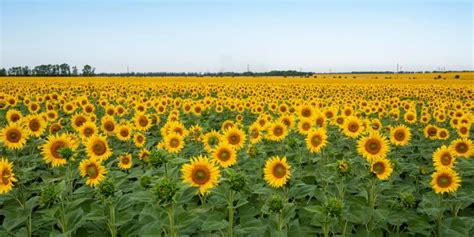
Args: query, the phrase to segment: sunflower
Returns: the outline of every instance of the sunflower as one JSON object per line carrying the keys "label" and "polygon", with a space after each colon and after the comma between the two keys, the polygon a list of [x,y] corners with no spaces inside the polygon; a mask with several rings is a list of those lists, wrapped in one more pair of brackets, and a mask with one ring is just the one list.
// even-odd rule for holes
{"label": "sunflower", "polygon": [[6,114],[6,118],[9,124],[10,123],[15,123],[21,120],[23,116],[20,111],[13,109],[9,109]]}
{"label": "sunflower", "polygon": [[450,146],[456,156],[459,157],[469,158],[473,155],[474,151],[474,149],[472,141],[466,138],[459,138],[451,142]]}
{"label": "sunflower", "polygon": [[360,138],[358,142],[357,143],[357,151],[370,162],[372,159],[385,157],[389,150],[389,147],[387,139],[379,134],[378,132],[372,132],[367,136]]}
{"label": "sunflower", "polygon": [[62,127],[60,123],[52,123],[49,128],[49,133],[52,134],[58,133],[61,129]]}
{"label": "sunflower", "polygon": [[314,124],[312,120],[307,118],[302,118],[299,120],[298,127],[298,132],[303,135],[305,135],[309,133],[309,132],[312,128]]}
{"label": "sunflower", "polygon": [[314,116],[315,115],[315,111],[313,107],[309,105],[303,105],[298,108],[298,113],[299,117],[304,118],[310,118]]}
{"label": "sunflower", "polygon": [[0,161],[0,176],[2,180],[2,182],[0,182],[0,194],[8,193],[13,187],[13,182],[16,182],[17,180],[14,173],[13,172],[13,163],[2,157]]}
{"label": "sunflower", "polygon": [[123,142],[130,140],[132,131],[131,130],[130,126],[129,126],[126,124],[121,124],[117,126],[115,130],[116,132],[116,137],[121,141],[125,141]]}
{"label": "sunflower", "polygon": [[60,151],[61,149],[68,148],[73,148],[71,143],[72,143],[71,139],[65,134],[61,134],[63,135],[52,135],[48,136],[47,142],[43,145],[42,146],[42,150],[43,160],[44,160],[46,164],[50,164],[54,167],[56,167],[64,165],[67,163],[67,160],[61,156]]}
{"label": "sunflower", "polygon": [[92,187],[99,184],[100,183],[105,179],[104,175],[108,172],[107,171],[104,166],[102,166],[98,160],[92,159],[85,159],[80,162],[79,166],[80,172],[81,177],[86,177],[86,184]]}
{"label": "sunflower", "polygon": [[183,149],[184,145],[184,138],[180,135],[177,133],[173,133],[164,137],[164,149],[170,153],[178,153]]}
{"label": "sunflower", "polygon": [[150,157],[151,153],[149,150],[145,149],[141,149],[139,153],[138,159],[139,158],[140,160],[147,161],[148,161],[149,157]]}
{"label": "sunflower", "polygon": [[203,156],[199,156],[197,157],[191,158],[190,163],[184,164],[181,169],[183,182],[188,184],[194,187],[198,187],[201,195],[208,193],[208,190],[217,186],[219,182],[220,176],[220,172],[218,168],[215,164],[210,162],[208,158]]}
{"label": "sunflower", "polygon": [[92,136],[98,134],[97,128],[94,122],[88,122],[90,121],[86,122],[78,129],[82,138],[82,139],[86,140]]}
{"label": "sunflower", "polygon": [[431,139],[429,140],[433,140],[437,138],[438,128],[437,126],[429,124],[424,128],[423,133],[425,137]]}
{"label": "sunflower", "polygon": [[404,119],[406,123],[412,124],[416,123],[417,118],[416,116],[416,112],[414,111],[407,111],[404,115]]}
{"label": "sunflower", "polygon": [[78,113],[79,114],[75,114],[71,119],[71,124],[74,130],[79,131],[80,127],[85,123],[89,121],[88,116]]}
{"label": "sunflower", "polygon": [[372,159],[370,171],[376,175],[378,179],[383,180],[384,180],[388,179],[391,174],[393,170],[391,163],[388,159],[379,157]]}
{"label": "sunflower", "polygon": [[43,133],[45,130],[47,125],[46,122],[42,116],[38,115],[32,115],[25,117],[23,121],[27,130],[28,134],[34,137],[40,137]]}
{"label": "sunflower", "polygon": [[449,133],[448,129],[444,128],[439,128],[437,133],[436,138],[440,140],[447,140],[449,137]]}
{"label": "sunflower", "polygon": [[282,141],[288,134],[288,130],[286,126],[286,125],[281,122],[277,121],[277,122],[272,123],[268,126],[267,133],[267,139],[273,141]]}
{"label": "sunflower", "polygon": [[134,135],[133,140],[136,147],[140,148],[143,147],[146,142],[146,136],[141,133],[137,133],[135,134]]}
{"label": "sunflower", "polygon": [[19,149],[23,148],[26,142],[26,138],[27,136],[25,131],[19,126],[15,124],[9,124],[8,126],[2,129],[0,138],[4,145],[9,149]]}
{"label": "sunflower", "polygon": [[143,113],[137,113],[134,118],[135,126],[136,129],[140,131],[147,131],[152,125],[150,118],[145,114]]}
{"label": "sunflower", "polygon": [[433,163],[436,169],[445,168],[452,168],[456,162],[456,155],[451,148],[444,145],[440,147],[433,153]]}
{"label": "sunflower", "polygon": [[116,123],[113,117],[111,116],[103,116],[101,120],[101,127],[102,131],[109,135],[114,133],[116,128]]}
{"label": "sunflower", "polygon": [[309,151],[313,153],[317,153],[321,151],[322,147],[323,149],[327,144],[327,134],[325,129],[323,128],[319,128],[317,129],[313,129],[307,134],[306,141],[306,145]]}
{"label": "sunflower", "polygon": [[203,144],[206,151],[211,152],[222,140],[222,136],[217,131],[213,130],[211,130],[211,131],[203,135],[201,140]]}
{"label": "sunflower", "polygon": [[112,154],[112,152],[105,137],[101,135],[94,135],[88,139],[85,145],[86,145],[86,152],[90,159],[100,160],[100,161],[108,159]]}
{"label": "sunflower", "polygon": [[133,165],[132,155],[128,153],[126,154],[124,154],[119,157],[118,156],[119,164],[118,162],[118,167],[123,170],[127,170],[130,169]]}
{"label": "sunflower", "polygon": [[244,146],[246,138],[245,137],[243,132],[237,128],[233,127],[229,129],[228,129],[223,136],[224,139],[223,140],[227,142],[229,144],[235,147],[236,150],[239,150]]}
{"label": "sunflower", "polygon": [[456,129],[457,132],[460,137],[464,138],[468,138],[471,133],[470,132],[471,124],[460,124]]}
{"label": "sunflower", "polygon": [[263,137],[261,131],[260,132],[260,127],[258,123],[253,123],[249,128],[248,132],[250,139],[250,143],[253,144],[258,143],[262,138]]}
{"label": "sunflower", "polygon": [[431,183],[430,183],[432,187],[436,193],[448,193],[455,192],[459,187],[461,182],[461,178],[459,176],[454,170],[447,168],[440,168],[440,169],[433,173],[431,177],[432,177]]}
{"label": "sunflower", "polygon": [[291,175],[291,171],[290,170],[291,166],[287,163],[286,157],[281,158],[277,156],[275,156],[270,158],[270,159],[266,161],[264,169],[263,168],[264,174],[264,180],[271,186],[275,188],[278,188],[284,186],[287,182]]}
{"label": "sunflower", "polygon": [[395,127],[390,130],[390,139],[391,143],[397,146],[404,146],[408,144],[411,138],[411,132],[409,128],[403,125],[400,125]]}
{"label": "sunflower", "polygon": [[226,168],[233,165],[237,162],[237,156],[236,152],[232,146],[226,143],[221,143],[220,145],[216,147],[216,148],[212,154],[212,158],[211,159],[223,167]]}
{"label": "sunflower", "polygon": [[363,123],[361,120],[354,116],[349,116],[344,120],[344,124],[342,125],[343,133],[348,137],[352,138],[356,138],[362,133],[364,129],[363,127]]}

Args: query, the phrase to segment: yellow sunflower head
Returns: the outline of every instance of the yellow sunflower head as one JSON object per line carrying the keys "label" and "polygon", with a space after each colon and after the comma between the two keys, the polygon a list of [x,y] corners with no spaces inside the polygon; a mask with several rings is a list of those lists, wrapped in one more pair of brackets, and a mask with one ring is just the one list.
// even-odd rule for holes
{"label": "yellow sunflower head", "polygon": [[327,136],[326,129],[322,128],[317,128],[319,129],[313,129],[307,134],[306,141],[306,145],[308,149],[311,153],[316,153],[320,152],[322,148],[324,148],[327,144]]}
{"label": "yellow sunflower head", "polygon": [[232,146],[226,143],[220,143],[216,148],[212,154],[212,158],[211,159],[221,166],[225,168],[226,168],[233,165],[237,162],[237,156],[236,152]]}
{"label": "yellow sunflower head", "polygon": [[126,141],[130,140],[132,132],[131,129],[131,127],[126,124],[121,124],[117,126],[115,130],[116,137],[121,141]]}
{"label": "yellow sunflower head", "polygon": [[374,158],[370,164],[371,166],[370,171],[376,175],[378,179],[383,180],[387,180],[390,176],[393,171],[392,165],[390,161],[388,159],[378,157],[380,158]]}
{"label": "yellow sunflower head", "polygon": [[391,143],[397,146],[404,146],[408,144],[411,138],[411,132],[409,128],[403,125],[400,125],[395,127],[390,130],[390,139]]}
{"label": "yellow sunflower head", "polygon": [[267,133],[267,139],[273,141],[282,141],[288,134],[288,130],[286,126],[286,125],[279,121],[272,123],[268,126]]}
{"label": "yellow sunflower head", "polygon": [[90,186],[95,186],[99,184],[105,179],[105,175],[107,171],[104,166],[102,166],[99,160],[91,159],[86,159],[81,161],[79,165],[80,173],[81,177],[85,177],[86,179],[86,184]]}
{"label": "yellow sunflower head", "polygon": [[73,148],[71,139],[65,134],[61,134],[63,135],[50,135],[47,140],[47,142],[43,145],[42,146],[42,150],[43,160],[44,160],[46,164],[50,164],[54,167],[56,167],[64,165],[67,163],[67,159],[61,155],[61,149],[66,149],[68,148],[72,150],[72,148]]}
{"label": "yellow sunflower head", "polygon": [[344,119],[344,123],[342,127],[344,135],[351,138],[356,138],[364,131],[363,122],[358,118],[354,116],[349,116]]}
{"label": "yellow sunflower head", "polygon": [[232,127],[225,131],[224,138],[223,140],[234,147],[236,150],[240,150],[244,146],[246,138],[243,132],[239,129],[235,127]]}
{"label": "yellow sunflower head", "polygon": [[359,154],[366,158],[369,162],[373,159],[378,158],[384,158],[388,152],[389,151],[389,147],[387,139],[379,134],[378,132],[373,132],[366,136],[365,136],[359,139],[357,143],[357,150]]}
{"label": "yellow sunflower head", "polygon": [[123,170],[127,170],[131,168],[133,165],[132,155],[128,153],[126,154],[124,154],[119,157],[118,158],[119,164],[118,162],[118,167]]}
{"label": "yellow sunflower head", "polygon": [[86,140],[94,135],[98,134],[97,128],[94,122],[93,122],[87,121],[89,122],[86,122],[78,129],[80,133],[82,139],[85,140]]}
{"label": "yellow sunflower head", "polygon": [[440,169],[433,173],[432,175],[431,186],[436,193],[447,193],[456,192],[459,187],[460,187],[461,179],[457,173],[453,170],[449,168],[440,168]]}
{"label": "yellow sunflower head", "polygon": [[456,156],[451,147],[448,147],[444,145],[440,147],[433,153],[433,163],[436,169],[445,168],[451,168],[455,165],[456,161]]}
{"label": "yellow sunflower head", "polygon": [[146,138],[144,134],[140,133],[136,133],[133,138],[135,146],[139,148],[142,148],[146,142]]}
{"label": "yellow sunflower head", "polygon": [[460,157],[469,158],[473,155],[474,151],[473,143],[470,139],[464,138],[459,138],[451,142],[450,147],[456,156]]}
{"label": "yellow sunflower head", "polygon": [[13,172],[13,164],[6,159],[2,157],[0,160],[0,176],[1,180],[0,185],[0,194],[8,193],[13,187],[13,182],[16,182],[17,180],[14,173]]}
{"label": "yellow sunflower head", "polygon": [[88,139],[86,143],[86,151],[90,159],[98,160],[100,161],[108,159],[112,154],[112,152],[110,148],[109,147],[106,137],[101,135],[94,135]]}
{"label": "yellow sunflower head", "polygon": [[189,163],[183,165],[181,169],[183,182],[188,184],[194,187],[198,187],[201,195],[208,193],[208,190],[217,186],[219,182],[220,176],[220,172],[218,168],[215,164],[210,162],[207,157],[199,156],[191,159]]}
{"label": "yellow sunflower head", "polygon": [[1,140],[5,146],[9,149],[19,149],[23,148],[26,143],[27,133],[23,128],[15,124],[9,124],[9,125],[2,129],[0,135]]}
{"label": "yellow sunflower head", "polygon": [[270,158],[270,159],[266,161],[265,166],[263,170],[264,174],[264,180],[271,186],[275,188],[278,188],[284,186],[288,181],[291,175],[291,171],[290,170],[291,167],[287,162],[286,156],[281,158],[277,156],[275,156]]}
{"label": "yellow sunflower head", "polygon": [[164,149],[170,153],[178,153],[183,149],[184,145],[184,138],[180,135],[177,133],[171,133],[164,137]]}

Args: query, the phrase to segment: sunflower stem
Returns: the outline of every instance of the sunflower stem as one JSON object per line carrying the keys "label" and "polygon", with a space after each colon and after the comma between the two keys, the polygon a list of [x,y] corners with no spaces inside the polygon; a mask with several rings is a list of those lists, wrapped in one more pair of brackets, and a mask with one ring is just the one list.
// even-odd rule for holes
{"label": "sunflower stem", "polygon": [[326,221],[323,225],[324,237],[329,237],[329,222]]}
{"label": "sunflower stem", "polygon": [[[441,237],[442,235],[442,228],[443,216],[443,212],[444,211],[440,210],[437,217],[437,237]],[[441,209],[442,201],[442,194],[438,195],[438,205]]]}
{"label": "sunflower stem", "polygon": [[111,236],[112,237],[116,237],[117,235],[116,223],[115,216],[115,205],[113,203],[109,203],[109,228]]}
{"label": "sunflower stem", "polygon": [[167,212],[169,221],[169,235],[172,237],[176,237],[177,235],[175,228],[174,217],[174,204],[172,203],[166,207]]}
{"label": "sunflower stem", "polygon": [[229,194],[228,203],[228,215],[229,220],[228,235],[229,237],[233,237],[233,231],[234,213],[234,207],[233,203],[234,201],[235,191],[231,190],[230,190]]}

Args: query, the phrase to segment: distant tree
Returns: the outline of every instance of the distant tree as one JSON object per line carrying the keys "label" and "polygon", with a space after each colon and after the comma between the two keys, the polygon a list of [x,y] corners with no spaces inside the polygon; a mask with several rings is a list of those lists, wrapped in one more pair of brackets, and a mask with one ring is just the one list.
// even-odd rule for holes
{"label": "distant tree", "polygon": [[69,76],[71,74],[70,70],[70,66],[68,64],[64,63],[60,65],[59,64],[60,74],[62,76]]}
{"label": "distant tree", "polygon": [[93,68],[89,65],[85,65],[83,69],[82,70],[82,75],[85,76],[94,76],[95,72],[95,68]]}
{"label": "distant tree", "polygon": [[72,75],[74,76],[78,76],[78,70],[76,66],[73,66],[72,69]]}
{"label": "distant tree", "polygon": [[5,68],[1,68],[3,69],[0,69],[0,76],[7,76],[7,70]]}

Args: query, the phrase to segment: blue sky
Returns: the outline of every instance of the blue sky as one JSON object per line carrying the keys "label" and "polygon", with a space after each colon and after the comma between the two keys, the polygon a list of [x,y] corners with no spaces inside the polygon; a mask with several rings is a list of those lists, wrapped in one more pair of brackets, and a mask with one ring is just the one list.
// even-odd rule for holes
{"label": "blue sky", "polygon": [[139,1],[111,0],[1,0],[1,16],[0,67],[10,67],[16,65],[33,65],[64,62],[81,67],[86,63],[96,67],[98,72],[125,72],[128,65],[131,71],[192,71],[196,72],[245,71],[248,63],[252,71],[284,70],[288,69],[321,72],[334,71],[395,70],[398,62],[404,70],[435,70],[441,67],[451,70],[473,70],[473,5],[470,1],[400,0],[372,0],[350,1],[346,0],[314,1],[295,0],[291,1],[249,0],[240,1],[212,0]]}

